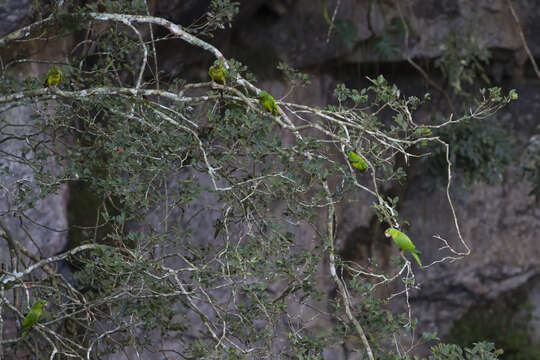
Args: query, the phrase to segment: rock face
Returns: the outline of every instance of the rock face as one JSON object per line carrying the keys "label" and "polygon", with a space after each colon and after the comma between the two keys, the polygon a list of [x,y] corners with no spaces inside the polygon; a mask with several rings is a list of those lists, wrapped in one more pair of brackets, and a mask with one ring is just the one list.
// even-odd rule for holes
{"label": "rock face", "polygon": [[32,4],[35,2],[31,0],[22,0],[18,1],[2,1],[0,4],[0,37],[15,30],[20,27],[25,25],[29,22],[29,18],[33,11]]}
{"label": "rock face", "polygon": [[[13,158],[4,155],[0,160],[0,168],[7,167],[7,172],[0,175],[0,215],[0,225],[6,229],[9,236],[20,243],[34,254],[43,257],[47,257],[58,253],[64,249],[67,243],[67,216],[66,212],[67,186],[62,184],[57,193],[35,202],[35,206],[28,210],[17,210],[17,197],[23,190],[28,197],[39,196],[39,190],[36,184],[36,179],[31,168],[14,161],[9,160]],[[26,107],[21,107],[3,114],[13,126],[3,127],[3,133],[19,133],[23,127],[31,125],[33,109]],[[2,142],[0,149],[4,154],[12,154],[19,157],[26,146],[25,140],[11,140]],[[3,238],[0,242],[0,264],[10,264],[9,255],[9,247]],[[51,159],[46,159],[45,171],[55,172],[58,167]]]}
{"label": "rock face", "polygon": [[[322,4],[307,0],[292,2],[280,1],[282,11],[275,11],[275,6],[261,7],[250,20],[243,22],[233,30],[243,35],[243,46],[254,47],[263,44],[273,48],[283,61],[297,67],[320,64],[339,59],[353,62],[384,61],[385,59],[377,54],[377,49],[372,43],[383,38],[393,46],[401,46],[405,32],[400,12],[382,2],[360,2],[352,0],[341,1],[336,14],[336,25],[328,38],[328,25],[324,20]],[[522,45],[515,22],[505,0],[491,1],[449,0],[445,1],[431,0],[415,0],[401,3],[401,14],[408,27],[409,37],[409,55],[414,58],[432,58],[441,54],[441,46],[449,35],[463,37],[473,35],[479,43],[491,48],[505,49],[518,52],[515,59],[521,66],[525,60],[521,50]],[[536,34],[537,20],[540,10],[540,4],[527,1],[517,1],[514,5],[524,27],[525,34]],[[540,52],[540,40],[530,35],[527,40],[532,52],[536,57]],[[331,18],[336,8],[336,1],[328,0],[327,12]],[[392,61],[404,60],[405,51],[395,51],[392,56]]]}

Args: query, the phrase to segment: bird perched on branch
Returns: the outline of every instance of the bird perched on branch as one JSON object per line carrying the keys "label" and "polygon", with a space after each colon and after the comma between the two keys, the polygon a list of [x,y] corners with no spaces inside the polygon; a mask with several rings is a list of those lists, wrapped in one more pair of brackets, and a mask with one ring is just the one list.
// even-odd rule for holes
{"label": "bird perched on branch", "polygon": [[361,156],[352,151],[350,151],[348,155],[348,158],[351,163],[353,167],[363,172],[363,171],[367,170],[369,166],[365,159]]}
{"label": "bird perched on branch", "polygon": [[400,231],[394,228],[388,228],[385,232],[385,237],[392,237],[392,238],[396,244],[402,251],[406,251],[410,253],[415,259],[420,266],[422,266],[421,262],[417,254],[421,252],[415,248],[415,246],[407,235]]}
{"label": "bird perched on branch", "polygon": [[226,80],[226,70],[221,63],[215,63],[210,67],[208,73],[211,79],[215,82],[221,84],[225,84]]}
{"label": "bird perched on branch", "polygon": [[28,313],[23,320],[21,332],[21,337],[24,338],[31,329],[38,321],[41,316],[42,312],[43,305],[45,305],[47,301],[42,299],[40,299],[33,305]]}
{"label": "bird perched on branch", "polygon": [[257,96],[262,107],[264,108],[276,116],[278,115],[278,111],[274,98],[267,92],[263,90],[261,90],[258,94]]}
{"label": "bird perched on branch", "polygon": [[60,82],[62,77],[62,73],[60,69],[56,66],[52,66],[46,75],[45,86],[52,87],[57,87]]}

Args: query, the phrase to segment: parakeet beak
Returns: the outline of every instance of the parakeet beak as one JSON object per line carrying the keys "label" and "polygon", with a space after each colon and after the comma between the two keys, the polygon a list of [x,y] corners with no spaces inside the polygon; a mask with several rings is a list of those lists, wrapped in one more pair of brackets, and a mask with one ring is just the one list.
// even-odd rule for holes
{"label": "parakeet beak", "polygon": [[389,232],[385,232],[385,237],[389,238],[390,236],[391,238],[391,234]]}

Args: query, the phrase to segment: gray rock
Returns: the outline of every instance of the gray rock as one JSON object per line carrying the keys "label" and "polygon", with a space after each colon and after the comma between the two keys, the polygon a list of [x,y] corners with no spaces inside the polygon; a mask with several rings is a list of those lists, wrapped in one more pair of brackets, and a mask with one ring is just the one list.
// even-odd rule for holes
{"label": "gray rock", "polygon": [[30,22],[30,16],[33,11],[33,6],[34,1],[30,0],[8,0],[0,2],[0,36],[3,36]]}
{"label": "gray rock", "polygon": [[[27,192],[28,197],[35,196],[39,198],[39,188],[36,184],[37,180],[31,168],[17,161],[13,161],[14,157],[7,157],[5,153],[21,156],[21,148],[26,147],[25,140],[7,140],[0,145],[0,149],[5,152],[0,161],[0,166],[8,169],[7,174],[0,176],[0,221],[6,227],[14,240],[18,241],[34,254],[43,257],[54,255],[64,249],[67,243],[67,216],[66,212],[67,186],[63,185],[59,187],[58,192],[36,201],[34,206],[27,210],[23,208],[19,210],[16,198],[21,189]],[[3,128],[4,133],[15,133],[20,135],[30,131],[31,116],[34,110],[29,107],[18,107],[4,114],[4,119],[8,119],[11,124],[19,127],[7,127]],[[5,264],[10,264],[7,243],[2,239],[0,243],[0,261]],[[57,172],[58,166],[50,157],[45,160],[45,171]],[[0,135],[2,139],[8,135]],[[26,129],[20,125],[27,125]],[[36,132],[34,127],[31,132]]]}

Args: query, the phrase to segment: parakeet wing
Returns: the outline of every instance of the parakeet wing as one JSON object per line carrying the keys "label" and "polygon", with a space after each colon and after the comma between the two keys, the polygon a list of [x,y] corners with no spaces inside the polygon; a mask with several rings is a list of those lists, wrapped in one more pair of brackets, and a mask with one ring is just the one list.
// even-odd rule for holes
{"label": "parakeet wing", "polygon": [[21,332],[21,336],[24,338],[26,335],[39,319],[42,313],[42,308],[44,301],[40,300],[34,304],[28,313],[25,317],[22,324]]}
{"label": "parakeet wing", "polygon": [[361,171],[364,171],[369,167],[366,161],[360,156],[354,152],[350,151],[348,156],[349,160],[353,166]]}
{"label": "parakeet wing", "polygon": [[420,266],[422,266],[420,259],[417,254],[420,253],[416,248],[408,236],[402,232],[398,230],[393,228],[386,229],[386,233],[391,235],[393,239],[396,244],[401,250],[409,252],[415,259]]}
{"label": "parakeet wing", "polygon": [[351,151],[350,151],[348,155],[349,161],[354,162],[356,162],[360,160],[360,156],[358,156],[355,152]]}
{"label": "parakeet wing", "polygon": [[22,326],[21,333],[22,337],[26,336],[26,335],[35,324],[38,320],[41,313],[41,309],[36,309],[32,308],[29,312],[24,319]]}
{"label": "parakeet wing", "polygon": [[271,98],[271,102],[272,114],[276,116],[278,115],[278,110],[275,102],[273,98]]}
{"label": "parakeet wing", "polygon": [[267,110],[273,114],[277,116],[278,112],[276,104],[274,98],[267,92],[263,90],[258,94],[259,101],[261,105],[262,106]]}
{"label": "parakeet wing", "polygon": [[48,72],[46,76],[46,85],[49,86],[56,86],[60,83],[62,75],[62,73],[58,67],[54,66],[48,71]]}
{"label": "parakeet wing", "polygon": [[401,249],[405,251],[408,251],[415,250],[415,246],[414,245],[408,236],[399,230],[393,229],[394,230],[395,230],[393,235],[392,233],[392,236],[397,246]]}
{"label": "parakeet wing", "polygon": [[209,68],[209,75],[213,81],[223,84],[225,83],[225,71],[224,67],[220,64],[215,64]]}

